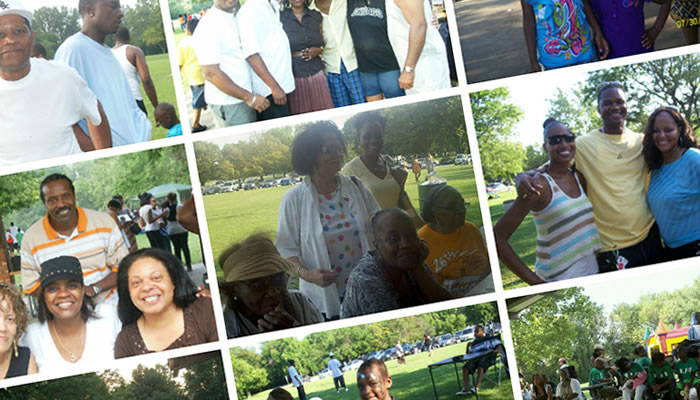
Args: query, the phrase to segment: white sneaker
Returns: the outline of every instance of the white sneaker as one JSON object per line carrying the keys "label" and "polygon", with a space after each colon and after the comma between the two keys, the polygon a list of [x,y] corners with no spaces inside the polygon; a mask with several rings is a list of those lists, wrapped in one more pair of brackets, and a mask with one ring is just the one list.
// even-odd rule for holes
{"label": "white sneaker", "polygon": [[345,388],[345,392],[348,392],[349,389],[346,387]]}

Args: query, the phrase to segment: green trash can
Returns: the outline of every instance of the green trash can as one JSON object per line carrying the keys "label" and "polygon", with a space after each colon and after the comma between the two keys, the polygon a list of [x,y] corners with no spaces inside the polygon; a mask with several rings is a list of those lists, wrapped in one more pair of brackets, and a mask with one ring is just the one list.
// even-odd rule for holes
{"label": "green trash can", "polygon": [[426,198],[429,192],[434,188],[445,185],[447,184],[447,180],[443,178],[441,179],[429,180],[418,185],[419,205],[419,212],[423,209],[423,205]]}

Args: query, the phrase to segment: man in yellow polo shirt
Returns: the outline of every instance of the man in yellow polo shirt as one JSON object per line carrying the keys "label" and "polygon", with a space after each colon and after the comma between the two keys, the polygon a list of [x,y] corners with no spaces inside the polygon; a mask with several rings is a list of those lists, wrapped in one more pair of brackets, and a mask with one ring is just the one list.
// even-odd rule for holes
{"label": "man in yellow polo shirt", "polygon": [[[651,264],[663,261],[662,254],[663,250],[654,218],[648,206],[644,190],[645,164],[643,156],[643,135],[627,129],[625,123],[627,115],[626,96],[622,85],[618,82],[602,82],[597,89],[598,110],[604,126],[576,139],[575,168],[582,173],[587,182],[587,194],[593,207],[594,217],[600,236],[602,248],[597,257],[600,273]],[[527,195],[528,190],[536,191],[540,189],[534,186],[525,173],[519,176],[518,192]]]}
{"label": "man in yellow polo shirt", "polygon": [[204,96],[204,88],[205,80],[195,53],[192,36],[199,21],[200,20],[194,18],[187,22],[187,35],[178,45],[178,61],[183,80],[190,86],[192,97],[193,118],[192,133],[204,131],[208,128],[204,125],[200,124],[201,111],[207,106]]}
{"label": "man in yellow polo shirt", "polygon": [[40,284],[41,263],[63,255],[77,257],[80,261],[83,273],[86,294],[97,304],[105,302],[116,305],[117,301],[116,285],[117,281],[117,270],[120,260],[128,254],[120,229],[108,214],[77,207],[73,182],[63,174],[53,174],[46,177],[40,185],[40,197],[47,210],[46,216],[32,225],[26,232],[21,245],[21,271],[24,294],[37,294]]}

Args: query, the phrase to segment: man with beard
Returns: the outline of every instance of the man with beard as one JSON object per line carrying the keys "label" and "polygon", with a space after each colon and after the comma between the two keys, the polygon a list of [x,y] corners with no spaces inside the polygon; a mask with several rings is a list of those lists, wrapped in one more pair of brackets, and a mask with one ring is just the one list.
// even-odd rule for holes
{"label": "man with beard", "polygon": [[106,302],[117,305],[116,287],[118,263],[128,252],[118,226],[108,214],[76,207],[75,189],[72,182],[67,176],[60,174],[53,174],[46,177],[40,185],[40,197],[47,210],[46,216],[32,225],[26,232],[21,248],[21,270],[24,294],[37,294],[40,286],[41,263],[59,256],[73,256],[80,260],[84,278],[86,295],[92,298],[96,304]]}
{"label": "man with beard", "polygon": [[[119,0],[80,0],[78,9],[83,22],[81,31],[66,39],[56,52],[55,59],[73,67],[87,83],[100,101],[110,122],[113,146],[118,146],[146,141],[150,140],[152,127],[147,117],[139,108],[131,91],[129,83],[119,62],[109,47],[104,45],[106,36],[115,33],[119,27],[123,16],[120,6]],[[82,130],[87,131],[84,122],[80,123]]]}

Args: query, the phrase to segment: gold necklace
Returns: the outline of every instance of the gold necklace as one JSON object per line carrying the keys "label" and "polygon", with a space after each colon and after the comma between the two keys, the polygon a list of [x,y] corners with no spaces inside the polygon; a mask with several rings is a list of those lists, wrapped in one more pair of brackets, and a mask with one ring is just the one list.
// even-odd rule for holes
{"label": "gold necklace", "polygon": [[[607,135],[603,130],[602,128],[599,128],[599,131],[605,135],[606,142],[613,152],[617,153],[617,159],[622,159],[623,155],[628,149],[628,143],[626,142],[620,143],[616,143],[609,139]],[[624,129],[623,128],[623,133],[619,135],[625,134],[624,133]],[[620,150],[621,146],[623,148]]]}
{"label": "gold necklace", "polygon": [[[75,363],[78,359],[78,357],[65,346],[61,340],[60,336],[57,331],[55,327],[55,322],[51,325],[53,328],[53,330],[59,345],[65,352],[69,354],[70,362]],[[82,342],[84,337],[85,331],[85,329],[81,329],[81,334],[80,341]]]}

